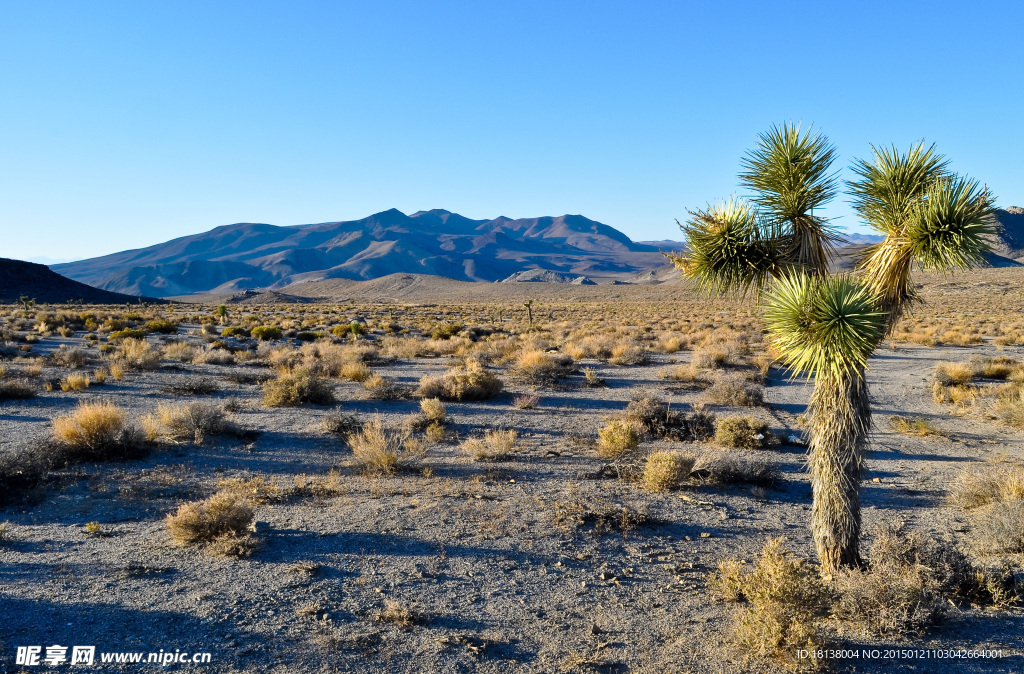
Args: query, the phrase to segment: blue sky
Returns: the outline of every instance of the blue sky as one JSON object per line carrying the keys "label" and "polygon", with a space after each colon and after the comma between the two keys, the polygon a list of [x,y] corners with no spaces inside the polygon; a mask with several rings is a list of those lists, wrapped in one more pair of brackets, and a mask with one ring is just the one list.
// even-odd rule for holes
{"label": "blue sky", "polygon": [[[789,120],[813,123],[839,147],[842,165],[869,153],[869,144],[935,142],[956,169],[988,183],[1001,206],[1024,205],[1024,52],[1020,40],[1024,2],[995,2],[528,2],[33,2],[0,0],[0,256],[75,259],[144,246],[237,221],[287,225],[359,218],[394,206],[406,212],[442,207],[473,218],[582,214],[620,229],[635,239],[680,238],[674,220],[709,201],[736,193],[740,157],[771,124]],[[863,231],[841,198],[827,212],[853,231]]]}

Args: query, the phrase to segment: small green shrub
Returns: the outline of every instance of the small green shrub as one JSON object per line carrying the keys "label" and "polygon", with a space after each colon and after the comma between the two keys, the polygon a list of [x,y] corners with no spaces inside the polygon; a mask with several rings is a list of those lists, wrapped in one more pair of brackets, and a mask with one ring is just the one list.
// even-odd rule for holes
{"label": "small green shrub", "polygon": [[178,323],[168,320],[156,319],[150,321],[145,324],[145,328],[149,333],[168,334],[177,334],[179,327]]}
{"label": "small green shrub", "polygon": [[281,328],[277,326],[257,326],[252,329],[251,336],[255,339],[262,341],[280,340],[283,335]]}
{"label": "small green shrub", "polygon": [[263,396],[265,404],[272,407],[295,406],[307,403],[318,405],[332,405],[336,400],[333,389],[329,382],[305,369],[290,372],[281,372],[276,378],[265,383],[263,387]]}

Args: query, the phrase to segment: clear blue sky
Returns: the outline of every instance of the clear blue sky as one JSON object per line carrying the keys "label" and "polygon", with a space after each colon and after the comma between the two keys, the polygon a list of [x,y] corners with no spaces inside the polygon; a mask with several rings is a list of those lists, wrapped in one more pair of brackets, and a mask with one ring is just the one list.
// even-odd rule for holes
{"label": "clear blue sky", "polygon": [[[582,214],[642,239],[680,238],[673,218],[737,191],[738,157],[773,123],[792,120],[815,124],[840,148],[842,165],[869,152],[869,143],[906,145],[924,137],[953,160],[953,168],[989,183],[1001,206],[1024,205],[1024,3],[1014,2],[557,2],[190,2],[0,1],[0,257],[82,258],[141,246],[239,221],[288,225],[358,218],[392,207],[408,212],[442,207],[473,218]],[[841,199],[828,212],[854,231],[860,228]]]}

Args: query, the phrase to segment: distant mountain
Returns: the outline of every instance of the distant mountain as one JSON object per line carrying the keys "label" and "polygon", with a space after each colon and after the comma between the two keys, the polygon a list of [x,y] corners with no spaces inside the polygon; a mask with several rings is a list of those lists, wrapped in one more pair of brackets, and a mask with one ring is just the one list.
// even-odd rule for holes
{"label": "distant mountain", "polygon": [[1011,206],[1004,209],[998,209],[996,213],[999,223],[999,231],[990,238],[993,251],[996,255],[1013,260],[1024,263],[1024,208]]}
{"label": "distant mountain", "polygon": [[80,300],[85,303],[116,304],[133,303],[145,298],[136,297],[107,291],[95,288],[59,275],[46,266],[25,261],[0,258],[0,303],[16,303],[24,295],[38,303],[66,303]]}
{"label": "distant mountain", "polygon": [[495,281],[535,268],[569,275],[605,279],[630,276],[665,263],[658,247],[634,242],[619,230],[579,215],[517,219],[472,220],[445,210],[420,211],[409,216],[393,208],[360,220],[284,227],[249,223],[224,226],[199,234],[140,249],[54,266],[60,273],[107,290],[164,297],[204,292],[228,292],[269,287],[278,291],[292,284],[336,278],[356,280],[374,279],[396,273],[432,274],[467,281]]}

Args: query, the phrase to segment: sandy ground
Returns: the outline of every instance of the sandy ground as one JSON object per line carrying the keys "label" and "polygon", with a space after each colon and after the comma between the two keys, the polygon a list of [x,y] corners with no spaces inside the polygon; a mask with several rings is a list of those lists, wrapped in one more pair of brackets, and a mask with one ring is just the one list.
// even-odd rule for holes
{"label": "sandy ground", "polygon": [[[449,441],[430,449],[418,472],[387,478],[367,478],[347,468],[350,452],[341,440],[320,429],[321,418],[337,408],[367,420],[376,411],[394,425],[418,409],[417,401],[368,401],[360,384],[337,382],[338,406],[270,409],[261,405],[259,385],[228,382],[223,375],[242,369],[265,374],[267,369],[248,366],[179,365],[139,374],[79,394],[43,393],[31,400],[0,402],[0,447],[4,451],[49,434],[50,418],[70,410],[79,398],[110,399],[141,417],[162,401],[181,401],[162,389],[175,380],[199,374],[215,380],[221,389],[212,400],[235,399],[237,424],[261,432],[256,441],[224,438],[164,447],[141,460],[120,464],[88,464],[57,474],[36,502],[0,509],[12,540],[0,544],[0,671],[13,671],[16,645],[95,645],[98,651],[210,651],[210,665],[171,667],[218,672],[675,672],[774,671],[770,663],[748,662],[728,644],[732,608],[710,600],[704,582],[721,558],[753,559],[769,537],[785,536],[791,548],[808,556],[813,549],[807,525],[811,500],[803,447],[791,443],[770,451],[784,478],[772,489],[692,484],[679,491],[653,495],[618,480],[585,479],[604,463],[576,437],[593,436],[609,415],[624,408],[639,387],[683,408],[701,395],[661,377],[671,361],[686,363],[687,352],[642,366],[616,367],[591,361],[610,387],[588,389],[577,374],[556,390],[537,390],[541,404],[534,410],[516,410],[511,400],[530,387],[513,383],[494,401],[449,404]],[[936,360],[966,360],[971,354],[996,354],[994,345],[954,349],[910,347],[879,351],[870,366],[871,393],[877,422],[862,494],[866,529],[891,515],[970,545],[970,518],[943,500],[953,475],[969,462],[1024,457],[1022,434],[983,418],[955,416],[930,398],[930,376]],[[250,559],[225,558],[172,544],[163,521],[182,502],[209,496],[220,479],[255,475],[274,476],[286,487],[299,475],[322,476],[334,467],[343,473],[343,494],[328,498],[304,497],[257,506],[257,529],[265,544]],[[946,622],[920,637],[886,643],[851,631],[847,646],[869,648],[1003,649],[1003,659],[945,661],[877,658],[838,663],[840,671],[1007,672],[1024,670],[1024,625],[1024,612],[951,608]],[[773,370],[766,391],[766,407],[751,410],[708,407],[717,413],[753,413],[785,436],[794,435],[811,387]],[[457,452],[455,441],[490,427],[517,428],[528,448],[510,462],[482,465]],[[646,513],[647,522],[626,533],[560,519],[566,507]],[[950,434],[950,438],[914,438],[890,432],[884,420],[891,414],[922,415]],[[422,358],[373,368],[411,384],[450,365],[447,358]],[[389,600],[416,611],[417,622],[408,629],[377,619]],[[138,671],[154,665],[107,665],[109,671]],[[999,354],[1024,358],[1024,347],[1008,347]],[[98,536],[84,529],[93,520],[101,525]]]}

